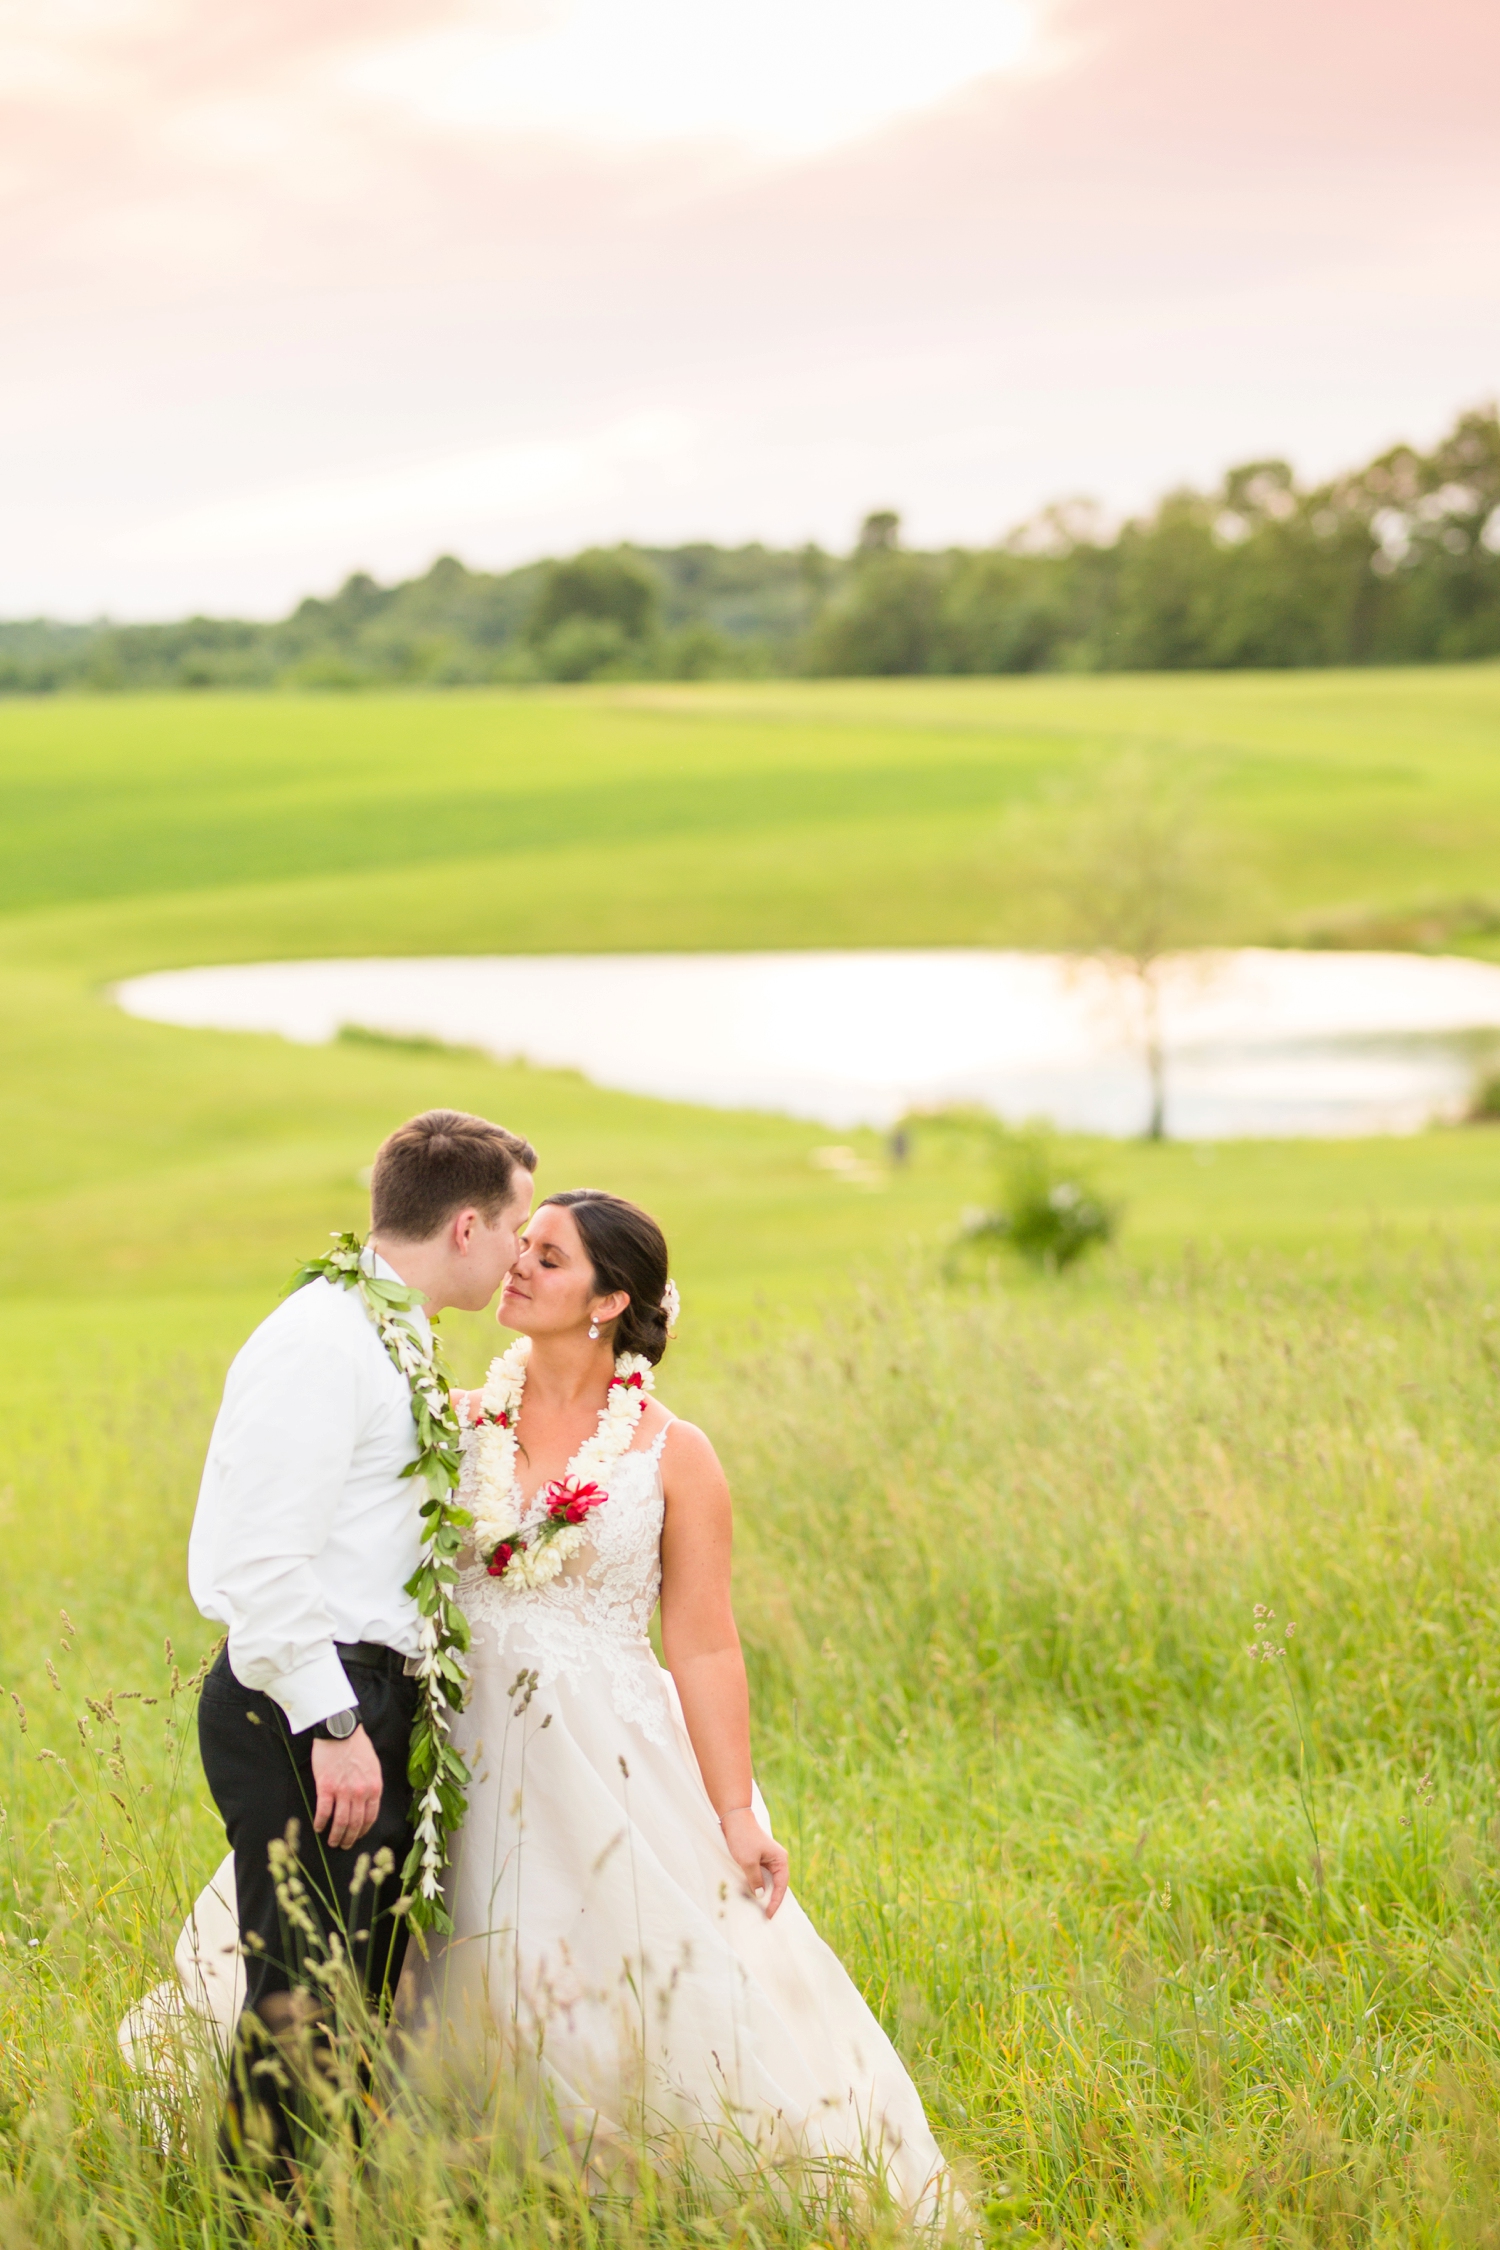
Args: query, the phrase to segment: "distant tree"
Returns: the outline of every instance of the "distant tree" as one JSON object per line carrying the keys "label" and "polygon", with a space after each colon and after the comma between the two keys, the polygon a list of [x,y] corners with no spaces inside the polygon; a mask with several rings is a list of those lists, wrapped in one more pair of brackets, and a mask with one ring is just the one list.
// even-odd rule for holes
{"label": "distant tree", "polygon": [[527,638],[539,648],[563,625],[579,619],[615,626],[626,642],[644,642],[656,628],[660,603],[660,584],[648,565],[630,553],[619,550],[590,549],[569,560],[547,566],[526,625]]}
{"label": "distant tree", "polygon": [[868,514],[863,521],[858,538],[858,552],[863,555],[894,550],[900,545],[900,514],[891,510],[878,510]]}
{"label": "distant tree", "polygon": [[896,545],[900,519],[889,511],[866,519],[846,596],[823,611],[814,624],[804,648],[804,667],[811,672],[835,676],[873,676],[923,673],[932,669],[938,652],[942,570],[933,558],[906,553]]}
{"label": "distant tree", "polygon": [[733,640],[708,623],[697,623],[667,637],[660,650],[660,667],[664,677],[681,680],[738,677],[770,670],[763,645]]}
{"label": "distant tree", "polygon": [[535,655],[544,676],[560,682],[582,682],[598,678],[627,676],[632,670],[641,644],[630,639],[616,620],[574,613],[565,617],[540,644]]}
{"label": "distant tree", "polygon": [[1325,509],[1335,519],[1352,515],[1368,527],[1373,575],[1379,590],[1370,637],[1387,660],[1450,661],[1500,654],[1500,414],[1493,405],[1462,414],[1452,432],[1425,458],[1406,446],[1394,448],[1364,469],[1311,496],[1310,507]]}
{"label": "distant tree", "polygon": [[1065,942],[1078,959],[1097,961],[1120,980],[1131,1028],[1145,1062],[1149,1085],[1149,1110],[1144,1137],[1155,1141],[1165,1136],[1166,1064],[1160,984],[1168,956],[1202,937],[1223,885],[1223,873],[1198,818],[1194,794],[1181,771],[1141,752],[1125,756],[1104,774],[1059,854],[1053,871]]}
{"label": "distant tree", "polygon": [[699,542],[649,551],[622,545],[488,575],[443,554],[423,576],[389,586],[357,571],[330,597],[309,597],[277,623],[194,618],[162,626],[64,625],[41,619],[0,624],[0,692],[250,687],[315,680],[326,685],[807,670],[848,675],[1295,666],[1472,660],[1500,654],[1500,415],[1492,404],[1467,411],[1429,453],[1404,444],[1310,491],[1283,460],[1261,458],[1232,468],[1214,491],[1180,490],[1117,531],[1078,498],[1048,506],[988,549],[925,555],[903,547],[895,509],[872,510],[847,556]]}
{"label": "distant tree", "polygon": [[798,555],[799,576],[810,611],[815,616],[826,602],[834,572],[830,558],[816,542],[809,542],[803,546]]}
{"label": "distant tree", "polygon": [[1050,667],[1079,632],[1074,572],[1070,559],[1016,555],[1003,551],[954,556],[942,575],[935,669],[960,673],[995,674],[1033,671]]}

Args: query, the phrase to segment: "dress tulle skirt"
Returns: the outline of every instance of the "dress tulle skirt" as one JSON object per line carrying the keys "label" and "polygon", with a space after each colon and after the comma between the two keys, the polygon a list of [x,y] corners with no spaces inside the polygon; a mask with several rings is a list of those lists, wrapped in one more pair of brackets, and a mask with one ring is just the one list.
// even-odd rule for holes
{"label": "dress tulle skirt", "polygon": [[452,2081],[523,2119],[541,2149],[564,2145],[600,2175],[646,2149],[694,2149],[712,2165],[736,2170],[779,2164],[883,2174],[894,2202],[912,2217],[940,2219],[952,2200],[942,2160],[909,2075],[840,1963],[791,1895],[769,1921],[726,1848],[687,1735],[673,1684],[645,1641],[592,1642],[587,1658],[559,1668],[555,1640],[534,1646],[520,1618],[497,1652],[476,1652],[472,1697],[455,1733],[474,1769],[469,1812],[457,1844],[448,1895],[456,1932],[409,1972],[402,2007],[414,2041]]}

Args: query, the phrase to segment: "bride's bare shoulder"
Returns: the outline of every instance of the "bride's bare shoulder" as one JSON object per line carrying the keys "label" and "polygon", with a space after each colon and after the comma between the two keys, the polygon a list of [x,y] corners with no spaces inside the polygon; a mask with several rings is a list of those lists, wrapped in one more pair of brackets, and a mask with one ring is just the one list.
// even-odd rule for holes
{"label": "bride's bare shoulder", "polygon": [[722,1478],[722,1471],[712,1442],[700,1427],[674,1416],[669,1422],[662,1450],[663,1469],[668,1475],[684,1479],[710,1474]]}

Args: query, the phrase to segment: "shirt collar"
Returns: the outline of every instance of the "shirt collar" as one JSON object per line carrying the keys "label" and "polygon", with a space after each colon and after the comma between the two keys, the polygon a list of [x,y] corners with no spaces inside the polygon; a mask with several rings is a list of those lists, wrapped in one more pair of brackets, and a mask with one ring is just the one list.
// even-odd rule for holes
{"label": "shirt collar", "polygon": [[[408,1285],[401,1274],[377,1251],[367,1245],[362,1255],[362,1264],[377,1278],[395,1282],[404,1287]],[[420,1304],[412,1308],[410,1317],[419,1324],[424,1334],[431,1335],[430,1323],[424,1308]]]}

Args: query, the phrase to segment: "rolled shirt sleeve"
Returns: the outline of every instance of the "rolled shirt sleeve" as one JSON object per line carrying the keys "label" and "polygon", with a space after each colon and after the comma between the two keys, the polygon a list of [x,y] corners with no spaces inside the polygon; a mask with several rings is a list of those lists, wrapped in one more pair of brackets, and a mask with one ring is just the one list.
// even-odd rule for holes
{"label": "rolled shirt sleeve", "polygon": [[328,1604],[313,1564],[327,1543],[354,1453],[360,1418],[360,1372],[345,1328],[330,1316],[328,1284],[312,1284],[290,1299],[251,1337],[232,1365],[211,1442],[189,1546],[189,1584],[201,1613],[227,1628],[230,1666],[242,1684],[273,1696],[297,1733],[357,1701],[336,1650]]}

